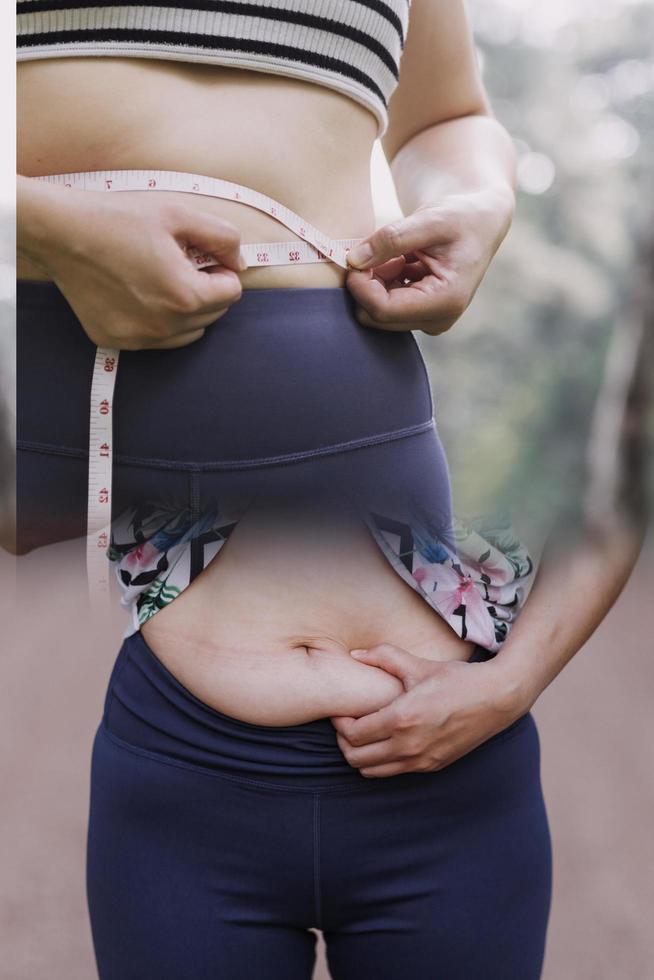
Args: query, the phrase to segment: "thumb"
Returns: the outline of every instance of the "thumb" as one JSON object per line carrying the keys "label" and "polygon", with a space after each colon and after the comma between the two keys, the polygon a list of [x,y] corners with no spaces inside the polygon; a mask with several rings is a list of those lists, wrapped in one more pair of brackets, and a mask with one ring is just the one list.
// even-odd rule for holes
{"label": "thumb", "polygon": [[[354,649],[349,653],[357,660],[383,669],[397,677],[404,682],[417,681],[417,668],[424,663],[423,658],[419,658],[404,649],[388,643],[382,643],[367,649]],[[413,686],[409,682],[408,686]]]}
{"label": "thumb", "polygon": [[408,254],[417,249],[422,249],[451,238],[452,228],[448,228],[446,220],[434,210],[423,209],[383,226],[347,252],[347,261],[356,268],[364,270],[381,264],[393,258]]}
{"label": "thumb", "polygon": [[240,252],[241,231],[229,221],[195,208],[178,206],[174,210],[169,226],[171,233],[183,247],[193,246],[216,257],[224,265],[235,271],[244,271],[248,266],[247,262]]}

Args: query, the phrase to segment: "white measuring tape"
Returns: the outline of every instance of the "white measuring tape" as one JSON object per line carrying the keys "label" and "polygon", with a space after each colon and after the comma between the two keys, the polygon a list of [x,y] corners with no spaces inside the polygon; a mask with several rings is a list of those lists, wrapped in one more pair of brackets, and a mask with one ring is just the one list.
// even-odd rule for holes
{"label": "white measuring tape", "polygon": [[[134,190],[178,191],[239,201],[269,214],[299,236],[301,241],[241,244],[241,251],[250,266],[289,265],[331,261],[347,270],[346,252],[363,239],[330,239],[299,215],[269,196],[240,184],[214,177],[173,171],[149,170],[112,170],[38,176],[30,178],[69,188],[110,192]],[[106,603],[110,593],[108,560],[106,555],[111,529],[113,450],[113,397],[120,352],[116,349],[97,347],[95,355],[91,388],[90,413],[86,558],[89,595],[92,607],[99,609],[100,602]],[[221,264],[212,255],[190,247],[185,250],[188,258],[198,268]]]}

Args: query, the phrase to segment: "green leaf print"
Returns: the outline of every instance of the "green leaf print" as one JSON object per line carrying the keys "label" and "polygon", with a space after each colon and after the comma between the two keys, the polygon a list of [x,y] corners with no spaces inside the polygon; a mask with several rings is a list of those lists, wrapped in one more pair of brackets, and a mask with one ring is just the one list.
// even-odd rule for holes
{"label": "green leaf print", "polygon": [[140,595],[137,601],[138,619],[141,626],[154,614],[176,598],[182,590],[178,587],[168,584],[164,581],[155,581],[149,589]]}

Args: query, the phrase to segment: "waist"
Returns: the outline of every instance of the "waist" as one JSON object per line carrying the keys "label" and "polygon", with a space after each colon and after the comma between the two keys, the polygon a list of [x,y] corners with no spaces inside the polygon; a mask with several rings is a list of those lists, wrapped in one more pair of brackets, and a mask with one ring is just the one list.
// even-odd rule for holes
{"label": "waist", "polygon": [[[354,300],[347,289],[290,288],[247,291],[197,342],[178,349],[121,351],[114,398],[114,461],[135,466],[146,460],[151,467],[205,470],[252,470],[271,465],[285,466],[302,458],[335,454],[429,430],[433,425],[431,388],[422,354],[412,333],[377,330],[360,325],[354,316]],[[87,455],[89,383],[96,349],[55,284],[18,281],[17,308],[20,325],[17,336],[19,434],[21,447],[53,445],[53,433],[62,433],[60,451]]]}
{"label": "waist", "polygon": [[[365,107],[326,87],[301,80],[241,69],[129,57],[54,58],[18,64],[17,80],[17,172],[28,175],[142,167],[205,174],[241,183],[283,202],[333,238],[364,237],[375,228],[370,181],[370,155],[375,136],[375,120]],[[240,277],[244,289],[343,285],[345,275],[332,262],[318,265],[262,268],[249,268]],[[287,240],[285,229],[271,217],[233,201],[206,200],[209,212],[232,222],[241,230],[243,243]],[[43,279],[46,275],[18,257],[17,278]]]}
{"label": "waist", "polygon": [[[347,762],[338,745],[335,730],[329,718],[320,715],[294,724],[256,724],[236,718],[207,704],[195,695],[159,660],[139,632],[124,640],[113,670],[107,691],[102,726],[111,736],[137,748],[186,765],[191,765],[252,778],[267,779],[296,786],[325,785],[332,783],[362,783],[365,778]],[[478,646],[471,649],[470,661],[488,659],[489,653]],[[371,673],[377,669],[368,667]]]}

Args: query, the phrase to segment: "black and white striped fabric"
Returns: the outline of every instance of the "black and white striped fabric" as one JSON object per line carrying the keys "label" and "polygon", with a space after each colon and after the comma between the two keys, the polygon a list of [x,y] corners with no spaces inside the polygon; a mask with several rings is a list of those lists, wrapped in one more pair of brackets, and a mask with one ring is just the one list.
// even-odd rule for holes
{"label": "black and white striped fabric", "polygon": [[366,106],[376,117],[380,137],[386,130],[388,101],[399,80],[399,66],[408,25],[411,0],[196,0],[191,4],[178,0],[160,0],[119,4],[111,0],[19,0],[17,7],[17,60],[100,55],[146,57],[219,64],[306,79],[338,90]]}

